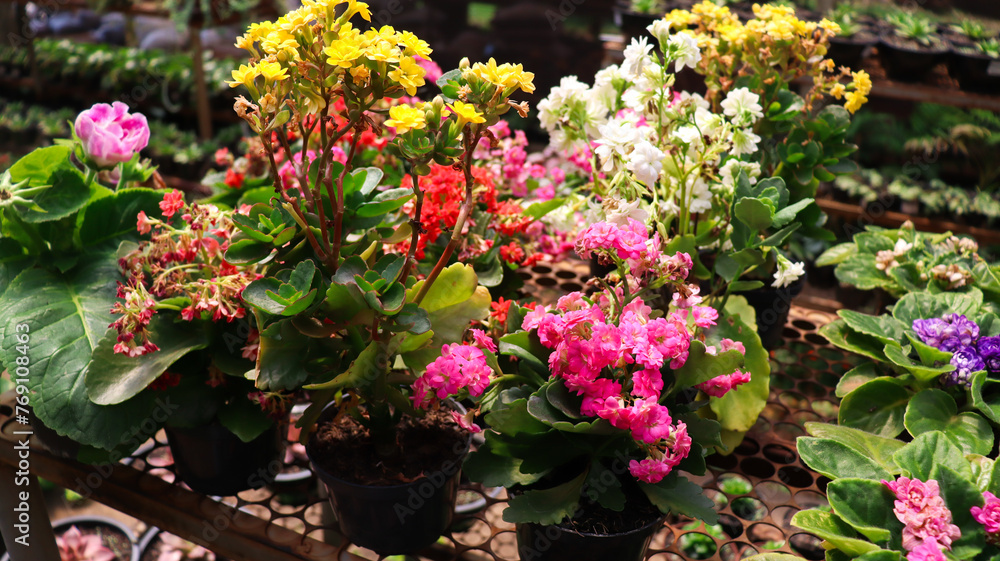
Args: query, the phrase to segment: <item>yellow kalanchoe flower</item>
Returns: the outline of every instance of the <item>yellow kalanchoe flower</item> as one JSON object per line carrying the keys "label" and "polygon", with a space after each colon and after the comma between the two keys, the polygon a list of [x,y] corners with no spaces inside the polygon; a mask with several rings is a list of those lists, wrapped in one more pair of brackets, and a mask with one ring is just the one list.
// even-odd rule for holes
{"label": "yellow kalanchoe flower", "polygon": [[532,93],[534,89],[533,80],[534,74],[530,72],[524,72],[521,64],[513,65],[506,63],[498,65],[492,56],[487,63],[475,63],[471,69],[472,73],[481,79],[492,84],[505,88],[519,87],[526,93]]}
{"label": "yellow kalanchoe flower", "polygon": [[416,95],[416,90],[425,84],[424,76],[427,72],[411,57],[403,57],[400,61],[399,66],[388,73],[388,77],[403,86],[409,96]]}
{"label": "yellow kalanchoe flower", "polygon": [[402,45],[407,50],[407,54],[418,56],[428,60],[432,50],[427,42],[420,39],[412,33],[407,31],[402,31],[397,38],[398,44]]}
{"label": "yellow kalanchoe flower", "polygon": [[834,98],[838,99],[842,99],[846,92],[846,88],[843,84],[837,83],[831,89],[830,93]]}
{"label": "yellow kalanchoe flower", "polygon": [[243,64],[237,69],[232,71],[233,80],[226,83],[232,88],[234,88],[242,84],[248,88],[252,88],[254,80],[260,75],[258,67],[255,65],[247,65]]}
{"label": "yellow kalanchoe flower", "polygon": [[852,114],[856,112],[862,105],[868,101],[867,97],[859,91],[845,93],[845,97],[846,101],[844,107]]}
{"label": "yellow kalanchoe flower", "polygon": [[[356,14],[360,15],[365,20],[371,22],[371,12],[367,3],[363,2],[358,2],[355,0],[348,0],[344,19],[348,20]],[[338,0],[337,4],[342,3]]]}
{"label": "yellow kalanchoe flower", "polygon": [[278,62],[268,61],[262,61],[258,66],[260,75],[263,75],[268,82],[285,80],[289,77],[287,74],[287,69],[282,67]]}
{"label": "yellow kalanchoe flower", "polygon": [[853,84],[860,93],[865,96],[872,90],[872,83],[869,75],[864,70],[860,70],[852,73],[853,80]]}
{"label": "yellow kalanchoe flower", "polygon": [[483,115],[477,111],[474,105],[465,103],[461,101],[456,100],[453,104],[448,106],[453,110],[453,112],[462,119],[474,123],[484,123],[485,119]]}
{"label": "yellow kalanchoe flower", "polygon": [[827,30],[837,35],[839,35],[842,31],[841,27],[837,23],[825,18],[819,22],[819,27]]}
{"label": "yellow kalanchoe flower", "polygon": [[325,48],[323,52],[328,57],[327,63],[333,66],[339,66],[343,68],[351,68],[354,64],[356,60],[364,54],[355,42],[342,40],[337,40]]}
{"label": "yellow kalanchoe flower", "polygon": [[423,110],[407,105],[397,105],[390,108],[389,113],[390,119],[385,121],[385,125],[395,129],[396,134],[404,134],[413,129],[423,129],[426,125],[425,115]]}
{"label": "yellow kalanchoe flower", "polygon": [[373,44],[364,49],[364,53],[369,59],[382,62],[399,62],[402,53],[398,47],[396,47],[394,42],[383,40],[377,40]]}

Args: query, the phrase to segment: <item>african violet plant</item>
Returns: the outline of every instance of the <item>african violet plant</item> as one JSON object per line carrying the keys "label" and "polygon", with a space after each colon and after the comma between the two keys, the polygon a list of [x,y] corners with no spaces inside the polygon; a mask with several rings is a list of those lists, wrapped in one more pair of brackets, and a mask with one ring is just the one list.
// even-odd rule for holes
{"label": "african violet plant", "polygon": [[929,388],[912,400],[905,411],[909,442],[846,427],[817,423],[806,423],[807,437],[799,437],[797,446],[805,464],[832,479],[826,489],[830,509],[810,509],[796,513],[791,524],[823,539],[829,560],[846,560],[855,558],[916,561],[943,561],[947,559],[991,559],[1000,553],[997,546],[1000,541],[1000,470],[992,457],[993,432],[969,422],[968,413],[956,414],[955,403],[942,391]]}
{"label": "african violet plant", "polygon": [[[472,164],[473,151],[488,128],[513,107],[523,114],[528,108],[509,99],[516,90],[533,92],[532,74],[510,64],[462,62],[459,68],[438,79],[443,93],[430,102],[385,103],[384,99],[415,95],[424,82],[425,70],[415,58],[429,58],[430,47],[414,35],[387,26],[362,33],[351,22],[355,15],[370,21],[371,13],[363,2],[309,2],[275,21],[252,25],[236,43],[251,54],[251,62],[233,71],[233,86],[244,85],[252,99],[238,98],[235,109],[259,136],[275,192],[269,202],[254,204],[246,215],[233,215],[237,233],[225,256],[232,263],[260,263],[263,276],[243,290],[243,300],[251,307],[260,331],[259,354],[251,375],[261,391],[293,390],[303,386],[310,390],[315,406],[302,417],[301,426],[313,424],[323,405],[345,395],[346,411],[369,429],[379,454],[398,454],[394,429],[403,413],[416,413],[404,392],[412,378],[405,370],[421,371],[440,354],[442,345],[459,341],[471,320],[486,318],[490,299],[471,265],[449,261],[462,242],[479,188]],[[439,257],[418,281],[417,257],[425,199],[420,180],[436,165],[455,166],[462,173],[464,199]],[[403,187],[382,186],[382,169],[355,167],[357,150],[368,132],[381,137],[389,127],[395,132],[385,150],[403,162],[409,182]],[[274,156],[278,144],[286,155],[300,154],[285,171]],[[334,151],[346,137],[347,148]],[[412,202],[412,215],[401,212]]]}
{"label": "african violet plant", "polygon": [[987,303],[1000,304],[1000,265],[992,265],[979,256],[977,243],[972,238],[960,238],[949,233],[937,234],[916,231],[912,223],[906,222],[899,230],[888,230],[874,226],[866,226],[866,231],[855,234],[852,241],[840,244],[829,249],[818,258],[817,266],[836,265],[835,274],[840,281],[864,290],[881,289],[896,297],[915,291],[965,293],[978,289]]}
{"label": "african violet plant", "polygon": [[[561,298],[555,307],[520,308],[509,312],[508,325],[518,325],[496,343],[482,331],[473,331],[473,344],[450,346],[414,384],[414,401],[425,407],[453,394],[475,398],[477,405],[468,415],[485,414],[485,444],[472,454],[463,468],[472,479],[517,490],[503,516],[506,521],[554,524],[572,517],[584,503],[618,511],[627,506],[624,486],[639,482],[639,488],[661,512],[676,512],[714,522],[717,515],[699,487],[678,472],[704,473],[707,450],[723,444],[715,416],[727,408],[747,412],[736,394],[761,390],[760,379],[745,370],[758,368],[767,360],[755,332],[736,317],[721,319],[713,307],[703,305],[696,286],[686,282],[694,263],[686,253],[662,251],[659,236],[640,222],[631,218],[620,223],[602,222],[591,225],[577,239],[577,251],[583,258],[595,254],[617,266],[617,281],[600,281],[597,294],[571,293]],[[670,308],[655,312],[643,300],[664,288],[672,294]]]}

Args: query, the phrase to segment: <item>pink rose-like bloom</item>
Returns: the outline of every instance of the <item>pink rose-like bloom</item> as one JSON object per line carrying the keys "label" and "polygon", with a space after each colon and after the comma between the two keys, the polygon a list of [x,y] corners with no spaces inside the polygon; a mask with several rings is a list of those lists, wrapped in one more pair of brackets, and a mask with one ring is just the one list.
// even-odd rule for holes
{"label": "pink rose-like bloom", "polygon": [[907,561],[947,561],[941,547],[934,542],[924,542],[909,552],[906,557]]}
{"label": "pink rose-like bloom", "polygon": [[716,321],[718,318],[718,312],[713,308],[709,306],[695,306],[692,310],[695,325],[705,328],[716,325]]}
{"label": "pink rose-like bloom", "polygon": [[651,458],[648,458],[641,461],[635,460],[631,460],[629,464],[629,472],[636,478],[647,483],[656,483],[660,481],[673,469],[665,463]]}
{"label": "pink rose-like bloom", "polygon": [[184,200],[183,193],[176,189],[164,195],[164,199],[159,204],[162,214],[169,219],[178,211],[184,207]]}
{"label": "pink rose-like bloom", "polygon": [[426,407],[432,403],[435,397],[442,399],[458,394],[461,389],[467,388],[471,396],[480,396],[489,383],[492,370],[488,365],[484,354],[479,348],[460,344],[443,345],[441,356],[428,365],[424,373],[412,385],[413,393],[411,397],[416,407]]}
{"label": "pink rose-like bloom", "polygon": [[482,349],[495,353],[497,352],[497,348],[493,340],[481,329],[473,329],[471,331],[475,345]]}
{"label": "pink rose-like bloom", "polygon": [[1000,533],[1000,500],[996,496],[989,492],[984,492],[985,503],[983,507],[975,506],[971,507],[970,511],[974,519],[983,526],[988,534],[995,534]]}
{"label": "pink rose-like bloom", "polygon": [[751,375],[749,372],[745,373],[740,370],[736,370],[731,374],[721,375],[699,384],[696,387],[708,395],[717,398],[722,397],[735,388],[750,381]]}
{"label": "pink rose-like bloom", "polygon": [[81,141],[85,154],[100,168],[111,168],[119,163],[131,160],[133,156],[147,146],[149,140],[150,132],[146,117],[140,113],[130,114],[126,104],[116,101],[111,105],[99,103],[80,113],[74,122],[74,131]]}
{"label": "pink rose-like bloom", "polygon": [[894,504],[894,512],[897,518],[905,524],[902,536],[902,546],[908,551],[913,552],[922,546],[929,544],[939,548],[950,549],[953,541],[961,535],[960,529],[952,523],[952,515],[941,497],[938,483],[934,480],[922,481],[900,476],[895,482],[881,481],[897,495]]}

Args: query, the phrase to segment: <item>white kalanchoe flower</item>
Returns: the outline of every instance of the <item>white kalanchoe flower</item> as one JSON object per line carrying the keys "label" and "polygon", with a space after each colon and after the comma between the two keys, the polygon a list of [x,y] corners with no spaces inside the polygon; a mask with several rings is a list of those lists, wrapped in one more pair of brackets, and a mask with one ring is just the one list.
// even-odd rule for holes
{"label": "white kalanchoe flower", "polygon": [[682,31],[670,36],[667,42],[666,59],[671,60],[675,62],[675,72],[678,73],[686,67],[694,68],[700,61],[702,57],[699,49],[697,40],[689,33]]}
{"label": "white kalanchoe flower", "polygon": [[632,151],[628,156],[628,162],[625,167],[634,173],[636,179],[648,186],[652,186],[656,184],[663,166],[664,153],[648,141],[642,141],[635,145]]}
{"label": "white kalanchoe flower", "polygon": [[901,238],[896,241],[893,251],[894,256],[900,256],[908,252],[914,245],[905,241],[905,240]]}
{"label": "white kalanchoe flower", "polygon": [[633,80],[641,74],[646,65],[650,64],[653,61],[650,55],[652,47],[644,36],[638,39],[633,38],[631,43],[624,49],[624,61],[621,67],[623,75],[628,79]]}
{"label": "white kalanchoe flower", "polygon": [[701,140],[701,132],[694,126],[688,125],[686,126],[678,127],[673,133],[674,138],[686,145],[697,145],[696,143],[700,144]]}
{"label": "white kalanchoe flower", "polygon": [[720,168],[719,172],[722,185],[730,189],[734,188],[737,180],[741,171],[745,172],[751,185],[755,185],[760,174],[760,164],[752,162],[745,162],[735,159],[730,159]]}
{"label": "white kalanchoe flower", "polygon": [[731,91],[721,103],[725,115],[728,116],[735,125],[741,127],[747,127],[752,125],[758,120],[763,117],[762,107],[759,103],[759,96],[751,91],[747,88],[743,87]]}
{"label": "white kalanchoe flower", "polygon": [[731,154],[735,156],[749,155],[755,153],[758,148],[757,144],[761,141],[760,137],[753,133],[751,129],[738,129],[733,132],[732,141],[732,146]]}
{"label": "white kalanchoe flower", "polygon": [[689,186],[691,197],[688,207],[691,213],[701,213],[706,212],[712,209],[712,193],[707,182],[698,175],[692,185],[689,179]]}
{"label": "white kalanchoe flower", "polygon": [[804,263],[800,262],[793,263],[782,255],[778,254],[778,269],[775,273],[774,280],[771,285],[772,287],[779,288],[785,287],[790,285],[800,278],[805,272],[804,267]]}
{"label": "white kalanchoe flower", "polygon": [[664,19],[660,19],[655,21],[646,28],[649,33],[655,38],[657,39],[661,46],[665,45],[670,35],[670,22]]}
{"label": "white kalanchoe flower", "polygon": [[614,155],[617,154],[624,159],[632,145],[644,139],[644,130],[649,127],[636,127],[635,124],[626,119],[612,118],[607,123],[598,127],[600,137],[593,142],[597,145],[595,152],[602,162],[602,171],[609,172],[614,169]]}
{"label": "white kalanchoe flower", "polygon": [[622,227],[627,226],[629,217],[645,224],[649,217],[649,213],[641,206],[641,199],[637,198],[630,202],[620,198],[610,197],[603,201],[603,207],[606,221]]}

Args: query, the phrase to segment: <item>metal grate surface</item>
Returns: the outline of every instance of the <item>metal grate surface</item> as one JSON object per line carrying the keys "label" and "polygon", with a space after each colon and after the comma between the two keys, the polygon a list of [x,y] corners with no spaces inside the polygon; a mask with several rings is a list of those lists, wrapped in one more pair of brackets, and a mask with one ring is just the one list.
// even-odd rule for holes
{"label": "metal grate surface", "polygon": [[[771,352],[772,376],[770,402],[737,451],[728,456],[714,455],[708,458],[709,474],[694,479],[708,490],[721,516],[721,523],[713,528],[682,518],[670,518],[653,540],[647,559],[659,561],[713,560],[732,561],[766,550],[798,554],[812,560],[824,558],[817,538],[797,532],[788,525],[793,513],[825,503],[825,479],[803,467],[795,450],[794,439],[804,433],[804,422],[835,420],[838,405],[832,391],[840,376],[853,365],[816,333],[817,328],[834,318],[830,314],[792,307],[783,347]],[[264,489],[245,491],[237,496],[213,499],[194,494],[179,484],[165,486],[154,478],[172,483],[175,479],[172,460],[162,431],[109,476],[119,493],[135,493],[155,503],[181,505],[204,520],[203,530],[181,535],[209,548],[218,544],[210,527],[222,533],[236,529],[240,537],[287,554],[281,559],[380,559],[376,554],[343,542],[335,530],[336,525],[314,479],[298,489]],[[501,489],[487,492],[474,483],[462,486],[468,497],[486,499],[482,510],[458,516],[450,532],[418,557],[430,560],[517,560],[514,526],[501,520],[506,498]],[[526,282],[525,292],[544,302],[585,286],[587,264],[571,263],[540,266],[521,273]],[[135,507],[136,513],[117,506],[112,496],[93,495],[151,524],[173,529],[177,512]],[[49,468],[40,467],[38,475],[59,481],[48,472],[62,464],[80,470],[77,463],[54,459]],[[302,458],[288,455],[285,468],[291,471],[308,469]],[[234,560],[272,558],[235,553],[232,548],[219,548]],[[0,407],[0,427],[8,430],[13,422]]]}

